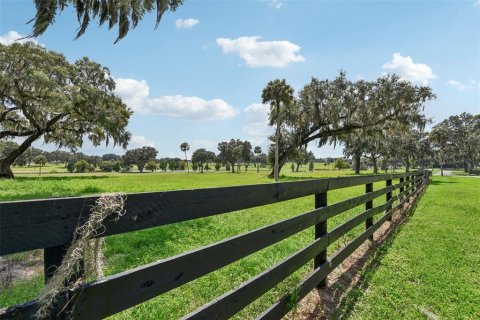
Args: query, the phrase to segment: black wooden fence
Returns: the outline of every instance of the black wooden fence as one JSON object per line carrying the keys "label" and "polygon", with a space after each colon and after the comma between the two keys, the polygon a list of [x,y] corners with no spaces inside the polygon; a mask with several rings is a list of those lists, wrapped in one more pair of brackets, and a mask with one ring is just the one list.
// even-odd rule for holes
{"label": "black wooden fence", "polygon": [[[314,270],[295,288],[262,314],[258,319],[279,319],[289,311],[293,293],[297,302],[314,288],[324,286],[327,275],[373,234],[398,209],[402,209],[407,202],[425,187],[428,180],[427,172],[405,173],[333,178],[281,183],[176,191],[127,194],[126,212],[118,222],[107,221],[105,236],[138,230],[235,211],[311,195],[315,195],[315,210],[182,254],[104,278],[87,284],[59,296],[51,318],[97,319],[109,316],[148,300],[227,265],[311,227],[315,227],[315,240],[286,259],[184,317],[184,319],[226,319],[234,315],[304,265],[314,259]],[[76,197],[69,198],[6,202],[0,203],[0,256],[36,249],[44,249],[45,277],[50,277],[70,244],[76,226],[86,220],[90,209],[98,197]],[[38,307],[36,300],[27,303],[0,310],[0,319],[31,319]],[[364,184],[366,193],[360,196],[329,205],[327,199],[327,191]],[[359,236],[328,258],[327,247],[364,221],[367,229]],[[328,219],[365,203],[365,211],[332,230],[327,229]],[[373,192],[373,182],[385,181],[385,187]],[[385,203],[373,208],[373,199],[385,196]],[[374,221],[374,215],[383,214]],[[398,183],[392,184],[398,178]]]}

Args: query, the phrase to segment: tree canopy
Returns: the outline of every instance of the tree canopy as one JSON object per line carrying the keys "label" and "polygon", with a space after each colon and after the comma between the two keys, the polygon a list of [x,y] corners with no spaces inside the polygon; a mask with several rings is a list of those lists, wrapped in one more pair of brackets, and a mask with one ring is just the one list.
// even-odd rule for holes
{"label": "tree canopy", "polygon": [[342,136],[359,129],[377,127],[383,128],[393,124],[409,127],[417,126],[422,128],[427,121],[423,113],[424,104],[436,97],[428,86],[417,86],[401,79],[396,75],[385,75],[373,81],[361,80],[354,82],[347,79],[345,72],[341,71],[334,80],[321,80],[314,78],[300,91],[293,105],[293,110],[288,115],[281,131],[284,136],[280,141],[279,167],[283,166],[289,155],[298,147],[313,141],[319,146],[340,141]]}
{"label": "tree canopy", "polygon": [[138,170],[143,173],[146,164],[151,161],[154,161],[158,153],[158,152],[155,148],[147,146],[143,146],[145,147],[128,150],[122,158],[124,166],[128,167],[133,165],[137,165]]}
{"label": "tree canopy", "polygon": [[44,33],[50,25],[54,23],[56,15],[64,10],[71,5],[75,9],[78,21],[80,25],[76,35],[76,39],[83,35],[91,21],[97,19],[100,27],[107,22],[109,30],[118,25],[118,36],[116,42],[125,37],[131,28],[135,28],[146,13],[152,12],[156,12],[156,23],[155,28],[158,26],[164,13],[168,11],[175,11],[179,6],[183,4],[183,0],[130,0],[126,1],[110,0],[34,0],[36,8],[36,16],[31,20],[35,23],[33,25],[32,36],[36,37]]}
{"label": "tree canopy", "polygon": [[33,142],[41,138],[47,143],[51,143],[74,150],[82,145],[86,137],[96,146],[100,145],[103,141],[110,142],[126,147],[131,134],[126,130],[131,111],[114,92],[115,83],[107,68],[84,57],[70,64],[63,55],[28,42],[24,44],[16,43],[6,46],[0,44],[0,139],[24,139],[16,149],[0,159],[0,177],[14,177],[9,167],[18,157],[28,149]]}

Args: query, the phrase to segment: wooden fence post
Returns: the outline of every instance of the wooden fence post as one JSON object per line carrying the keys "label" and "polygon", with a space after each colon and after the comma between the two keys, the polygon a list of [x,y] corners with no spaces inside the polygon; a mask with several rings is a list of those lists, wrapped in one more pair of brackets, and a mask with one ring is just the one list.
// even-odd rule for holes
{"label": "wooden fence post", "polygon": [[[321,208],[327,206],[327,192],[315,194],[315,209]],[[315,225],[315,240],[327,234],[327,220],[319,223]],[[327,261],[327,248],[325,250],[319,253],[314,259],[314,269],[317,269],[321,265]],[[326,287],[326,279],[322,280],[317,286],[318,289]]]}
{"label": "wooden fence post", "polygon": [[[364,186],[366,186],[365,191],[367,193],[373,192],[373,183],[368,183]],[[368,210],[373,208],[373,200],[372,200],[365,202],[365,209]],[[373,224],[373,217],[369,217],[371,218],[366,219],[366,229],[370,228]],[[372,241],[374,240],[373,233],[370,237],[370,240]]]}
{"label": "wooden fence post", "polygon": [[[406,180],[407,182],[406,187],[407,191],[410,187],[410,176],[406,176]],[[405,196],[406,202],[407,203],[411,202],[410,201],[410,191],[408,191]]]}
{"label": "wooden fence post", "polygon": [[[386,202],[390,201],[392,198],[392,192],[390,191],[386,193]],[[387,179],[386,182],[386,187],[390,187],[392,184],[392,179]],[[389,205],[386,210],[388,212],[392,207],[393,206]],[[388,216],[388,221],[392,221],[392,216],[391,214],[389,218]]]}
{"label": "wooden fence post", "polygon": [[69,246],[67,245],[58,246],[44,249],[44,280],[46,284],[49,279],[53,276],[57,268],[61,265],[63,258],[67,251]]}
{"label": "wooden fence post", "polygon": [[[402,185],[399,190],[399,193],[403,193],[404,192],[404,188]],[[404,183],[405,179],[404,181],[404,177],[403,177],[401,178],[400,179],[400,183]]]}

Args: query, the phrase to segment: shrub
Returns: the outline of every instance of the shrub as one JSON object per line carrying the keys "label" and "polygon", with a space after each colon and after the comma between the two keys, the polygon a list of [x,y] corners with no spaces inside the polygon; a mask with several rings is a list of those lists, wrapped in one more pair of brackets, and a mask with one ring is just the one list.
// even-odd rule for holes
{"label": "shrub", "polygon": [[85,160],[80,160],[76,162],[74,166],[77,173],[82,173],[86,172],[89,166],[89,163]]}
{"label": "shrub", "polygon": [[221,164],[220,163],[216,163],[215,166],[215,170],[218,171],[221,169]]}
{"label": "shrub", "polygon": [[151,161],[147,163],[146,162],[145,169],[150,171],[153,172],[157,170],[158,168],[158,166],[155,161]]}
{"label": "shrub", "polygon": [[70,162],[66,164],[66,168],[68,172],[73,173],[75,170],[75,164],[74,162]]}
{"label": "shrub", "polygon": [[314,164],[312,160],[309,164],[309,171],[312,172],[314,171]]}
{"label": "shrub", "polygon": [[345,159],[340,157],[341,158],[337,158],[334,163],[334,167],[340,170],[345,169],[351,168],[350,167],[349,163]]}

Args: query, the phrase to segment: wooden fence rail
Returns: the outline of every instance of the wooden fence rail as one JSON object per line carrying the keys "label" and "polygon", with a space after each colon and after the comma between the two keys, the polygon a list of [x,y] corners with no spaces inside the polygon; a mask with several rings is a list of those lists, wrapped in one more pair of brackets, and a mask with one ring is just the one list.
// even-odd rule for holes
{"label": "wooden fence rail", "polygon": [[[425,187],[428,180],[427,172],[404,173],[334,178],[270,184],[190,190],[126,194],[126,213],[116,222],[107,220],[105,236],[128,232],[255,207],[315,194],[315,209],[272,224],[204,247],[85,284],[60,296],[50,318],[97,319],[104,318],[141,303],[223,267],[311,227],[315,227],[315,240],[309,245],[239,286],[184,317],[184,319],[227,319],[247,306],[301,267],[313,260],[315,268],[296,289],[286,295],[258,318],[265,319],[279,319],[289,311],[293,293],[298,301],[314,288],[324,286],[328,274],[365,241],[373,238],[373,233],[400,208]],[[36,249],[44,249],[45,279],[52,275],[72,240],[73,231],[88,218],[90,208],[99,197],[74,197],[69,198],[6,202],[0,203],[0,256]],[[27,303],[0,310],[0,319],[32,319],[38,307],[36,300]],[[365,194],[333,204],[327,204],[327,191],[365,184]],[[328,258],[326,248],[361,223],[365,223],[366,231]],[[365,205],[365,211],[331,230],[327,230],[328,219],[360,205]],[[373,208],[373,200],[385,196],[385,203]],[[385,187],[374,191],[373,182],[385,181]],[[374,223],[374,215],[383,213]],[[394,179],[400,179],[399,183],[393,184]]]}

